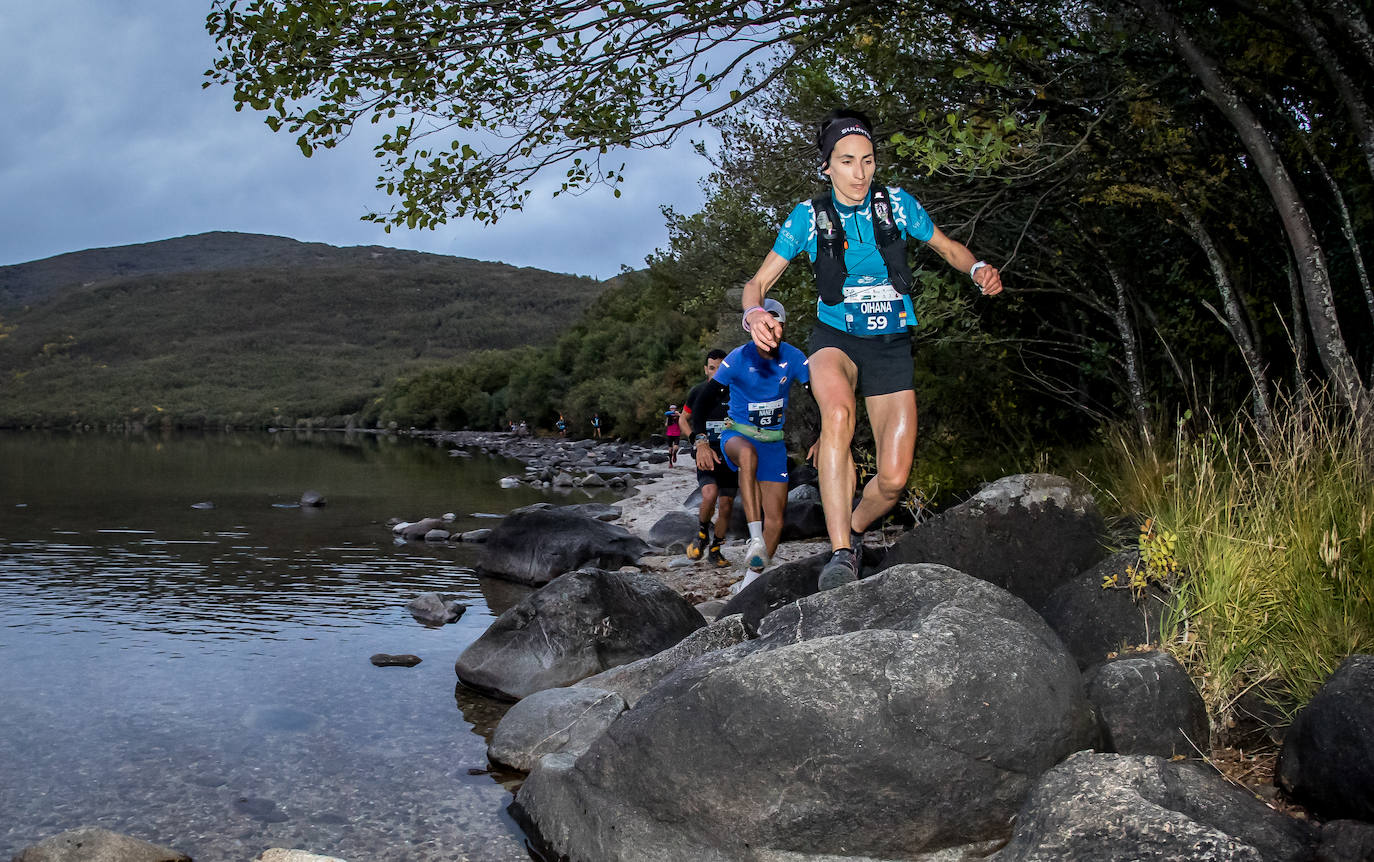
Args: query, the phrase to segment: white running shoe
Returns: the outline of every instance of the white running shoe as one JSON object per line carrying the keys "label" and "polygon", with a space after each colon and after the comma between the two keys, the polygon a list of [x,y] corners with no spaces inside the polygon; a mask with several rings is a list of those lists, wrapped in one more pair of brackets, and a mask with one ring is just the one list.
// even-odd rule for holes
{"label": "white running shoe", "polygon": [[746,548],[744,561],[747,568],[760,571],[770,565],[771,559],[766,549],[766,545],[762,538],[751,538]]}
{"label": "white running shoe", "polygon": [[763,572],[752,569],[746,570],[746,575],[730,587],[730,595],[736,595],[760,577]]}

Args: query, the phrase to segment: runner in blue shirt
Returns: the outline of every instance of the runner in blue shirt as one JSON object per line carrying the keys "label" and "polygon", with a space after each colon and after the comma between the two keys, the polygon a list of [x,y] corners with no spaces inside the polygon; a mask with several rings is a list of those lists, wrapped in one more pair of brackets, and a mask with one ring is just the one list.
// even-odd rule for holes
{"label": "runner in blue shirt", "polygon": [[[873,124],[860,112],[842,109],[831,112],[820,125],[817,138],[821,169],[831,182],[830,191],[797,206],[780,230],[773,249],[743,290],[743,325],[761,351],[773,350],[782,340],[782,325],[764,310],[764,297],[797,254],[805,249],[812,259],[818,287],[817,321],[808,344],[813,393],[820,409],[822,426],[817,459],[822,500],[833,553],[817,580],[823,590],[857,579],[863,531],[895,505],[910,473],[916,439],[917,411],[913,388],[910,328],[917,325],[910,296],[912,278],[906,251],[907,237],[929,244],[952,268],[968,274],[985,297],[1003,291],[998,268],[976,259],[966,246],[942,234],[913,196],[900,189],[874,185]],[[853,505],[856,477],[851,447],[856,418],[856,395],[863,396],[875,439],[877,474],[865,487],[857,508]]]}
{"label": "runner in blue shirt", "polygon": [[[728,424],[720,436],[720,447],[727,465],[739,475],[740,494],[750,534],[744,561],[748,571],[736,590],[750,585],[770,562],[779,542],[785,513],[788,484],[787,452],[783,434],[791,387],[795,383],[807,384],[810,379],[807,357],[798,349],[780,340],[773,348],[764,351],[751,341],[729,353],[711,379],[715,388],[729,387]],[[715,460],[707,438],[705,420],[694,412],[694,442],[698,467],[708,470]],[[766,299],[763,307],[780,328],[787,321],[784,307],[775,299]]]}

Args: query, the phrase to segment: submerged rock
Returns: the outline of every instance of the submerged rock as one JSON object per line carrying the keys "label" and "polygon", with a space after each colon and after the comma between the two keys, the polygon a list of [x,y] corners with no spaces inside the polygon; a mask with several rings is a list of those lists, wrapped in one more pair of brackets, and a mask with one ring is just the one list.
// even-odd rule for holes
{"label": "submerged rock", "polygon": [[191,857],[172,849],[98,827],[84,826],[52,836],[22,850],[13,857],[13,862],[191,862]]}

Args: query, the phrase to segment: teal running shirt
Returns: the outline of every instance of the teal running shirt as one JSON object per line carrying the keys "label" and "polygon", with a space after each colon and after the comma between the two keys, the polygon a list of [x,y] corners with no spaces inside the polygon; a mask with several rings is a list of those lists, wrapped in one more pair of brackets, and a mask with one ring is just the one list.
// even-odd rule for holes
{"label": "teal running shirt", "polygon": [[[817,319],[836,329],[858,335],[874,335],[902,331],[917,324],[910,296],[899,295],[891,286],[887,270],[876,243],[870,207],[871,193],[859,207],[844,206],[831,193],[847,239],[845,262],[848,273],[844,286],[845,302],[831,306],[817,300]],[[772,250],[788,261],[804,250],[814,262],[817,253],[816,230],[812,204],[809,200],[797,205],[781,227]],[[934,225],[926,211],[910,194],[899,188],[887,187],[895,221],[904,235],[926,243],[934,236]]]}

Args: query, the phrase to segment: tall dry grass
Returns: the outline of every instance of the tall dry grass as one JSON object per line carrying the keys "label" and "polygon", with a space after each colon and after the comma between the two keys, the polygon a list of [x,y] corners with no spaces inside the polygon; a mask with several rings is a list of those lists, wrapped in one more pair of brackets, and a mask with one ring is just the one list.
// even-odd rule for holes
{"label": "tall dry grass", "polygon": [[1111,467],[1101,480],[1122,511],[1152,518],[1159,530],[1174,533],[1178,574],[1173,577],[1168,646],[1193,673],[1214,716],[1224,719],[1239,696],[1252,689],[1287,711],[1303,703],[1350,653],[1374,651],[1374,483],[1374,447],[1339,410],[1326,405],[1284,408],[1271,435],[1261,436],[1244,419],[1225,423],[1206,418],[1179,422],[1170,452],[1152,452],[1122,434],[1113,439]]}

